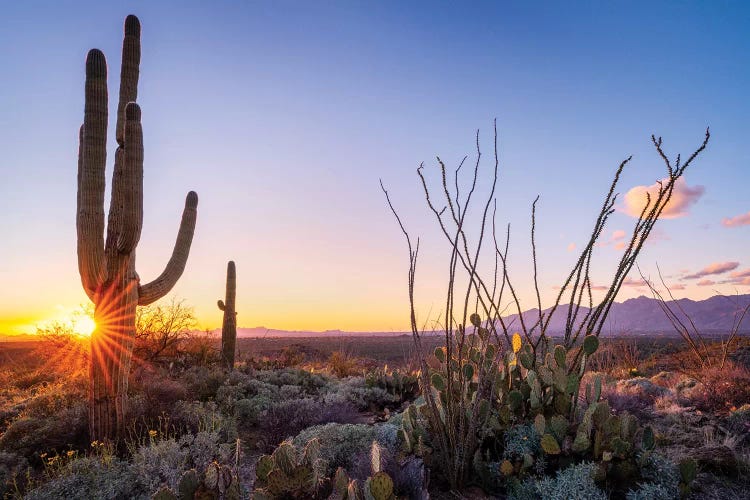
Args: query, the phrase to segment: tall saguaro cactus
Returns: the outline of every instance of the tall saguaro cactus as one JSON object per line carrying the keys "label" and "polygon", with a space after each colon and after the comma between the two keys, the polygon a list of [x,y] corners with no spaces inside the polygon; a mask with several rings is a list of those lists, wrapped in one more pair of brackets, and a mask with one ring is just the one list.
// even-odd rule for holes
{"label": "tall saguaro cactus", "polygon": [[111,200],[105,236],[104,206],[106,149],[108,114],[107,66],[104,54],[98,49],[89,50],[86,61],[85,106],[84,122],[79,135],[77,211],[77,246],[79,271],[85,292],[95,305],[94,318],[97,326],[91,337],[90,393],[89,423],[92,440],[114,439],[121,436],[126,408],[128,379],[135,333],[136,306],[149,304],[164,296],[175,284],[184,270],[193,236],[197,213],[197,193],[188,192],[175,246],[164,271],[152,282],[142,285],[135,269],[135,251],[140,238],[143,219],[143,152],[141,110],[136,103],[140,56],[140,21],[132,15],[125,20],[116,133],[118,145],[115,155]]}
{"label": "tall saguaro cactus", "polygon": [[229,261],[227,267],[226,290],[224,301],[218,299],[218,308],[224,312],[223,316],[222,331],[222,361],[227,369],[232,370],[234,366],[235,358],[236,336],[236,314],[235,304],[236,290],[236,270],[234,261]]}

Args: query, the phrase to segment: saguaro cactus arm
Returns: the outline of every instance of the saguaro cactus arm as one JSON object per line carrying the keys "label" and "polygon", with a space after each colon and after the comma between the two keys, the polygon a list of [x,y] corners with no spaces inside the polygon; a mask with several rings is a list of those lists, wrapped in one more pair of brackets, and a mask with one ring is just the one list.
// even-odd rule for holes
{"label": "saguaro cactus arm", "polygon": [[164,270],[156,279],[149,283],[139,287],[139,300],[138,305],[146,305],[150,304],[166,295],[175,284],[184,271],[193,237],[197,214],[198,196],[194,191],[190,191],[187,196],[180,226],[172,255]]}
{"label": "saguaro cactus arm", "polygon": [[141,122],[141,109],[136,103],[132,102],[126,106],[124,161],[123,174],[121,180],[121,199],[123,210],[121,221],[121,228],[117,243],[118,251],[125,253],[129,253],[136,248],[141,233],[143,217],[143,136]]}
{"label": "saguaro cactus arm", "polygon": [[79,149],[77,213],[77,243],[79,272],[85,292],[91,297],[106,279],[104,260],[104,208],[107,122],[108,117],[107,106],[107,67],[104,55],[99,49],[93,49],[87,54],[86,69],[84,123],[81,132],[82,144]]}
{"label": "saguaro cactus arm", "polygon": [[139,67],[141,55],[141,49],[140,38],[141,28],[140,23],[137,17],[133,15],[128,15],[125,21],[121,68],[121,76],[119,96],[116,137],[118,143],[121,147],[125,138],[125,109],[128,103],[137,101],[137,88],[139,77]]}
{"label": "saguaro cactus arm", "polygon": [[[142,225],[142,211],[138,209],[138,216],[134,218],[129,212],[130,208],[126,199],[124,191],[128,190],[127,185],[132,186],[135,179],[126,177],[136,174],[132,170],[127,172],[125,144],[126,114],[126,108],[129,102],[136,102],[141,50],[140,41],[140,23],[136,16],[130,15],[125,20],[116,129],[116,138],[119,146],[116,151],[110,206],[107,228],[107,236],[105,246],[105,253],[111,263],[108,273],[113,276],[117,271],[114,267],[116,262],[115,255],[119,252],[126,253],[136,247],[132,240],[136,223],[139,227],[137,231],[138,236]],[[140,139],[134,139],[142,148],[142,135]],[[129,237],[123,240],[122,236],[124,232],[129,233]],[[128,222],[124,219],[128,213]],[[136,146],[136,144],[128,144],[128,146]],[[127,229],[124,224],[128,225]]]}

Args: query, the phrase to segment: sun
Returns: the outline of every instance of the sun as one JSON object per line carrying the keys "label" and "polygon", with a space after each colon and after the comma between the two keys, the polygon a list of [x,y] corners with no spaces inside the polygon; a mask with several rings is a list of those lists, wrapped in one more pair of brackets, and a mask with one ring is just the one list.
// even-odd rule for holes
{"label": "sun", "polygon": [[96,324],[93,319],[89,316],[85,315],[81,315],[75,318],[72,322],[72,326],[73,332],[77,335],[84,337],[90,337],[93,332],[96,328]]}

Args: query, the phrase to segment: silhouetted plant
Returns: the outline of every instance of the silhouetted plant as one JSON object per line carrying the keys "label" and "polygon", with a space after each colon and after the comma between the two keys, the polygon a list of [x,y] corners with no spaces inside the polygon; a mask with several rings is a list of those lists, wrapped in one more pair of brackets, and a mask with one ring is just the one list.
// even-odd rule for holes
{"label": "silhouetted plant", "polygon": [[134,352],[140,360],[153,361],[163,357],[174,357],[181,352],[182,343],[190,337],[196,324],[193,308],[186,304],[185,300],[179,300],[173,297],[169,302],[152,304],[138,308],[136,312],[136,320]]}
{"label": "silhouetted plant", "polygon": [[105,235],[104,199],[108,111],[107,64],[103,53],[97,49],[90,50],[86,59],[85,105],[84,121],[79,133],[78,185],[77,194],[77,247],[79,272],[84,290],[95,306],[94,317],[97,326],[91,337],[91,378],[89,424],[91,440],[114,439],[122,434],[127,404],[128,382],[135,331],[136,307],[150,304],[165,296],[175,284],[184,270],[192,240],[197,214],[197,194],[191,191],[187,195],[181,223],[172,255],[163,272],[151,282],[142,285],[135,269],[135,250],[140,239],[143,220],[143,146],[140,108],[136,102],[141,51],[140,42],[141,25],[137,17],[130,15],[125,20],[116,133],[118,146],[115,155],[111,202]]}
{"label": "silhouetted plant", "polygon": [[[530,374],[542,364],[561,370],[561,377],[578,373],[582,376],[586,369],[586,357],[596,351],[599,336],[612,304],[650,233],[672,196],[675,184],[699,153],[704,150],[710,137],[707,131],[702,145],[682,164],[679,155],[673,165],[662,149],[662,140],[652,136],[653,145],[667,167],[667,179],[659,182],[658,192],[653,198],[649,193],[603,299],[594,307],[590,271],[594,247],[614,209],[616,198],[615,190],[621,174],[630,157],[620,164],[596,220],[588,241],[562,286],[551,309],[546,314],[542,309],[538,284],[535,234],[537,198],[532,205],[531,224],[531,242],[534,288],[536,293],[538,316],[528,325],[508,270],[509,225],[504,248],[499,244],[495,228],[498,169],[497,132],[495,127],[494,162],[489,193],[479,206],[479,220],[475,229],[476,239],[470,243],[468,214],[479,183],[480,152],[478,131],[476,142],[476,160],[467,193],[461,198],[459,176],[467,157],[461,161],[450,180],[445,164],[438,156],[440,186],[436,193],[428,187],[422,163],[417,170],[428,206],[450,248],[447,294],[441,324],[446,346],[428,359],[422,348],[422,331],[417,324],[414,297],[414,288],[419,245],[419,238],[414,245],[381,181],[381,188],[406,240],[409,253],[408,289],[411,330],[420,359],[422,392],[425,399],[424,413],[427,418],[440,466],[452,488],[459,488],[469,479],[471,463],[479,445],[478,432],[485,425],[496,400],[499,384],[525,384],[528,390],[533,381],[525,380],[526,372],[512,368],[519,361]],[[558,308],[566,314],[563,345],[555,347],[555,360],[546,362],[544,356],[551,357],[548,332],[551,318]],[[489,280],[480,274],[478,262],[490,229],[494,243],[495,271]],[[521,336],[514,334],[503,316],[502,297],[507,288],[516,310],[525,346],[521,354]],[[561,378],[559,405],[571,418],[576,415],[577,385],[571,394]],[[515,409],[521,408],[528,397],[519,393],[511,402]],[[501,351],[511,347],[513,352],[503,363],[498,363]],[[462,273],[467,282],[462,290],[457,279]],[[498,368],[508,376],[505,382],[498,379]],[[564,307],[560,307],[565,293],[571,294]]]}
{"label": "silhouetted plant", "polygon": [[236,269],[234,261],[229,261],[227,265],[226,287],[225,300],[218,300],[218,307],[223,313],[221,348],[223,365],[229,370],[234,369],[235,359],[237,328],[237,315],[235,307],[236,295]]}

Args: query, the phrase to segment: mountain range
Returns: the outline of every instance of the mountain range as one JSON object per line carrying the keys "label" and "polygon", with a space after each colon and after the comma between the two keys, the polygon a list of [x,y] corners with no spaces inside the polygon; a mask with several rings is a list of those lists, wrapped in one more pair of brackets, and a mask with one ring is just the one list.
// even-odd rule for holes
{"label": "mountain range", "polygon": [[[678,299],[675,304],[668,302],[676,314],[690,327],[688,317],[692,320],[698,330],[703,333],[727,332],[732,329],[744,308],[750,304],[750,294],[727,296],[717,295],[704,300]],[[637,334],[658,333],[676,333],[656,299],[642,296],[619,303],[613,303],[601,335],[629,333]],[[410,332],[395,331],[375,332],[351,332],[339,330],[313,331],[292,331],[260,327],[237,329],[238,337],[256,338],[261,337],[339,337],[362,336],[396,336],[409,334]],[[553,334],[564,332],[568,308],[567,304],[559,306],[549,323],[548,333]],[[504,316],[504,321],[511,331],[521,330],[518,314]],[[538,309],[534,308],[523,312],[524,321],[528,328],[538,319]],[[11,336],[0,334],[0,340],[7,341],[35,340],[35,335],[23,335]],[[750,310],[741,325],[740,331],[750,334]],[[589,308],[581,308],[578,318],[582,320]],[[220,338],[222,330],[216,329],[210,333]],[[548,315],[551,307],[542,311]]]}
{"label": "mountain range", "polygon": [[[700,332],[711,333],[731,330],[736,322],[740,319],[742,312],[750,303],[750,294],[729,296],[717,295],[701,301],[696,301],[689,299],[680,299],[674,302],[668,300],[667,305],[687,327],[692,329],[690,319]],[[601,335],[628,333],[670,332],[675,330],[656,299],[643,296],[612,304]],[[559,333],[564,331],[568,312],[568,304],[559,306],[549,323],[548,333]],[[523,312],[523,319],[527,327],[538,321],[538,308]],[[740,331],[750,331],[750,310],[741,325]],[[504,318],[507,324],[512,321],[514,327],[520,326],[517,313]],[[582,320],[589,308],[582,307],[578,315],[578,321]],[[549,315],[551,307],[542,311]]]}
{"label": "mountain range", "polygon": [[[750,304],[750,294],[744,295],[724,296],[718,295],[699,301],[688,299],[678,299],[676,303],[668,302],[671,308],[689,328],[689,317],[701,333],[713,333],[731,330],[745,308]],[[613,303],[601,335],[628,333],[665,333],[673,332],[674,328],[660,306],[658,300],[644,296],[640,296],[620,303]],[[387,336],[402,335],[409,332],[348,332],[340,330],[330,330],[321,332],[309,331],[289,331],[259,327],[252,328],[238,328],[238,337],[317,337],[340,336]],[[564,332],[567,316],[568,304],[559,306],[549,323],[548,332],[552,334]],[[523,312],[524,321],[528,328],[538,319],[538,309],[534,308]],[[506,325],[510,324],[511,329],[521,329],[517,314],[503,317]],[[750,310],[739,329],[744,332],[750,332]],[[582,308],[578,315],[579,321],[584,317],[589,308]],[[551,307],[542,311],[548,315]],[[220,329],[215,330],[220,333]]]}

